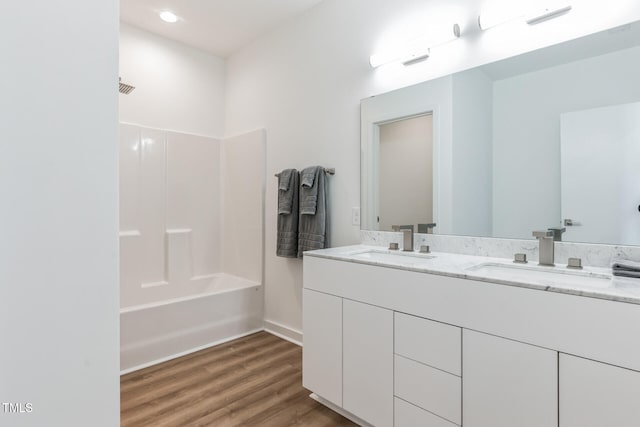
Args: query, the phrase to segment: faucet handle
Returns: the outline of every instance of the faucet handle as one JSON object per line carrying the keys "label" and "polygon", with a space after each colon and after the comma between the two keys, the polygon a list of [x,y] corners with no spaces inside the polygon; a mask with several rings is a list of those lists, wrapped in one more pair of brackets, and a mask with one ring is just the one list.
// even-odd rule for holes
{"label": "faucet handle", "polygon": [[528,263],[527,259],[527,255],[524,253],[516,253],[515,255],[514,253],[514,258],[513,262],[516,263],[524,264]]}
{"label": "faucet handle", "polygon": [[568,258],[567,268],[576,269],[582,269],[582,262],[581,258]]}
{"label": "faucet handle", "polygon": [[545,238],[552,237],[554,236],[554,232],[551,230],[541,230],[537,231],[533,231],[532,233],[533,237],[540,238]]}

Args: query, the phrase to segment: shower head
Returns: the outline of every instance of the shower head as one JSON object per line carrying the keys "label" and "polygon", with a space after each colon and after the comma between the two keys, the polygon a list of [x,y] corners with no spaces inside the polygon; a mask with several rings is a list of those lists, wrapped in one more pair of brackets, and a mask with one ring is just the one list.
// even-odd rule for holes
{"label": "shower head", "polygon": [[130,94],[135,88],[134,86],[127,84],[121,82],[121,78],[119,76],[119,92],[123,94]]}

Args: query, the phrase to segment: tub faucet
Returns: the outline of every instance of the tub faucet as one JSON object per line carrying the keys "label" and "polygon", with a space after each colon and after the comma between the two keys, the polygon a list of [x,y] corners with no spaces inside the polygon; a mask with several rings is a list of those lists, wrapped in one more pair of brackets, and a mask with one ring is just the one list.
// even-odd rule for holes
{"label": "tub faucet", "polygon": [[554,266],[554,231],[550,230],[545,230],[541,231],[533,231],[532,235],[538,239],[539,243],[539,265],[546,266]]}

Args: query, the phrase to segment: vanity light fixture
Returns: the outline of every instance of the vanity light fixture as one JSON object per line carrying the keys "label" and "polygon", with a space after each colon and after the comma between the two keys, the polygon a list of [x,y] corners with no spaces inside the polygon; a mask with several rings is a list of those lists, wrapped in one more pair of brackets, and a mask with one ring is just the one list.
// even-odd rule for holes
{"label": "vanity light fixture", "polygon": [[429,35],[420,37],[408,43],[404,46],[400,48],[392,50],[376,53],[370,56],[370,65],[374,68],[394,62],[400,62],[406,66],[411,65],[426,60],[430,55],[431,48],[453,41],[460,37],[460,28],[458,24],[454,24],[452,27],[448,27],[440,33],[434,36]]}
{"label": "vanity light fixture", "polygon": [[159,12],[159,16],[164,22],[171,23],[175,23],[179,20],[176,14],[168,10],[164,10],[164,11]]}
{"label": "vanity light fixture", "polygon": [[526,18],[527,24],[531,25],[535,25],[546,21],[552,19],[556,18],[565,14],[571,11],[572,6],[568,4],[563,5],[551,7],[538,11],[531,15]]}
{"label": "vanity light fixture", "polygon": [[561,4],[563,5],[550,6],[541,10],[539,9],[532,13],[527,14],[522,11],[510,10],[500,10],[485,12],[478,16],[478,25],[481,30],[486,30],[493,27],[504,24],[519,18],[524,18],[527,24],[534,25],[559,17],[569,12],[572,8],[572,6],[568,4]]}
{"label": "vanity light fixture", "polygon": [[409,66],[424,61],[428,59],[430,55],[430,48],[426,48],[421,50],[416,50],[412,52],[399,61],[405,66]]}

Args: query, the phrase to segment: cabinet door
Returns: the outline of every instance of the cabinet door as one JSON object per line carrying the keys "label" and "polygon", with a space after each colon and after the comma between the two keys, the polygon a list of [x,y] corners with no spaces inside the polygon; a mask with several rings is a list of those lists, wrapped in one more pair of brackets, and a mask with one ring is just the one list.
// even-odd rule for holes
{"label": "cabinet door", "polygon": [[600,427],[604,426],[627,427],[638,426],[640,422],[640,406],[638,402],[640,394],[640,372],[633,371],[577,357],[561,354],[559,368],[560,388],[560,427]]}
{"label": "cabinet door", "polygon": [[558,356],[557,352],[489,335],[470,331],[465,329],[463,335],[463,425],[467,427],[556,427],[558,423],[558,385],[557,374]]}
{"label": "cabinet door", "polygon": [[338,406],[342,406],[342,298],[310,290],[304,288],[303,293],[303,386]]}
{"label": "cabinet door", "polygon": [[345,299],[343,306],[343,364],[344,368],[343,383],[343,408],[360,418],[378,427],[384,427],[393,425],[393,312],[389,310]]}

